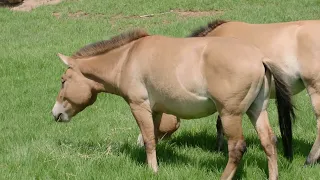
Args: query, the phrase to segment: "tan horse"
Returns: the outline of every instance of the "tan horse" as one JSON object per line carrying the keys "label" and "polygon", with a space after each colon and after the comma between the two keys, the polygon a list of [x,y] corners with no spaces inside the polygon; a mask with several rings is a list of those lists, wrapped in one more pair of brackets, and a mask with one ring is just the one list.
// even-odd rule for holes
{"label": "tan horse", "polygon": [[[251,24],[243,22],[238,22],[218,20],[209,23],[209,24],[194,31],[189,37],[219,36],[222,37],[233,37],[252,44],[259,48],[275,65],[285,72],[284,78],[289,82],[293,94],[297,94],[305,88],[310,96],[317,121],[317,127],[318,131],[316,139],[305,163],[306,164],[313,164],[320,160],[320,78],[319,74],[320,70],[320,21],[314,20],[288,22],[265,24]],[[161,121],[160,127],[162,127],[164,135],[168,131],[171,135],[178,127],[174,126],[180,121],[169,115]],[[284,140],[284,153],[287,158],[292,159],[293,155],[292,150],[285,148],[291,146],[292,141],[292,137],[285,134],[282,129],[286,128],[291,132],[291,125],[286,127],[280,123],[281,134]],[[218,140],[218,149],[222,147],[223,136],[221,120],[219,117],[217,122]],[[271,98],[274,98],[273,93],[274,89],[271,87]]]}
{"label": "tan horse", "polygon": [[[154,172],[158,172],[158,166],[156,156],[157,131],[159,123],[153,123],[159,120],[164,112],[186,119],[205,117],[218,111],[221,117],[224,132],[228,139],[229,161],[220,179],[231,179],[233,176],[246,148],[241,123],[243,114],[247,113],[255,126],[268,159],[269,179],[277,179],[278,175],[277,162],[277,155],[273,133],[270,126],[266,109],[270,94],[271,74],[276,82],[276,90],[281,93],[277,100],[285,103],[286,107],[292,108],[290,93],[285,81],[280,78],[284,75],[255,47],[231,38],[178,38],[150,35],[141,30],[135,30],[115,37],[111,39],[89,45],[81,49],[70,57],[59,54],[60,59],[69,67],[62,76],[61,81],[62,85],[52,111],[54,118],[60,122],[67,122],[78,113],[95,102],[98,93],[103,92],[119,95],[129,104],[132,113],[140,129],[143,139],[147,156],[147,162]],[[288,108],[278,107],[283,112],[289,114]],[[238,61],[242,63],[233,63]]]}

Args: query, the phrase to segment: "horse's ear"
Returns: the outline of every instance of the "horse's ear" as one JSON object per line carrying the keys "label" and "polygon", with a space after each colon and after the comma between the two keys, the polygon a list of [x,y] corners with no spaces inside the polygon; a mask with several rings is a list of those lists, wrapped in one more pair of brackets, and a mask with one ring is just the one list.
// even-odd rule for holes
{"label": "horse's ear", "polygon": [[70,67],[73,65],[73,59],[71,57],[63,55],[64,54],[59,53],[57,54],[64,64],[65,64]]}

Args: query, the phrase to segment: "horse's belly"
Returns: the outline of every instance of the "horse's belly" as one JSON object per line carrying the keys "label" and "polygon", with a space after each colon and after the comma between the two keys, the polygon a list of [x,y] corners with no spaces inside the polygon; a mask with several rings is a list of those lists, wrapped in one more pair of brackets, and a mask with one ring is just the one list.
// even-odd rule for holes
{"label": "horse's belly", "polygon": [[214,103],[211,99],[207,98],[200,98],[202,99],[186,100],[172,100],[168,99],[163,102],[155,104],[153,109],[166,113],[175,115],[183,119],[191,119],[205,117],[210,115],[216,112],[216,108]]}

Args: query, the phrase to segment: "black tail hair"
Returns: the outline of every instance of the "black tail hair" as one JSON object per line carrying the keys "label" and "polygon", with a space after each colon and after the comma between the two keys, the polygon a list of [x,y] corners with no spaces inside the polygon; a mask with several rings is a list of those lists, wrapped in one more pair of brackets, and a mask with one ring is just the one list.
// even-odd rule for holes
{"label": "black tail hair", "polygon": [[271,73],[274,79],[276,94],[276,102],[277,106],[280,130],[282,138],[282,140],[284,151],[284,155],[287,159],[291,161],[293,158],[292,135],[292,121],[295,119],[294,106],[292,103],[292,98],[291,100],[292,95],[291,91],[290,86],[282,77],[283,77],[283,72],[281,69],[269,62],[263,62],[264,65],[266,69],[267,70]]}

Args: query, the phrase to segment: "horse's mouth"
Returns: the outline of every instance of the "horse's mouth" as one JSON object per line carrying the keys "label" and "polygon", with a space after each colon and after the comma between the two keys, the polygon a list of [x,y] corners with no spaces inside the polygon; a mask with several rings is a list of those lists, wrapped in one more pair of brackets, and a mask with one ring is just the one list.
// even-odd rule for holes
{"label": "horse's mouth", "polygon": [[56,120],[57,122],[61,122],[62,121],[61,116],[62,118],[62,113],[61,113],[57,116]]}

